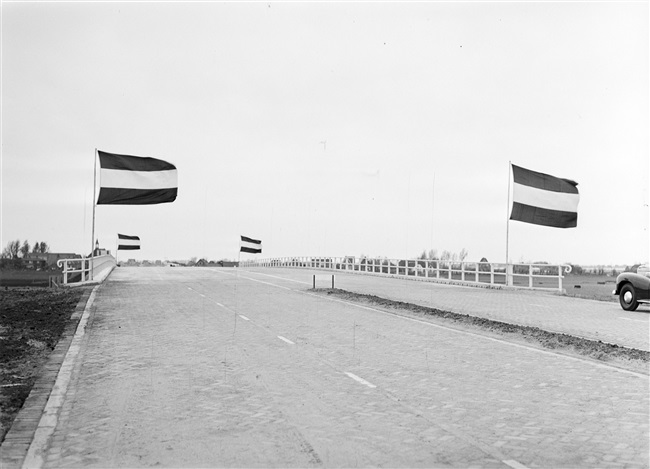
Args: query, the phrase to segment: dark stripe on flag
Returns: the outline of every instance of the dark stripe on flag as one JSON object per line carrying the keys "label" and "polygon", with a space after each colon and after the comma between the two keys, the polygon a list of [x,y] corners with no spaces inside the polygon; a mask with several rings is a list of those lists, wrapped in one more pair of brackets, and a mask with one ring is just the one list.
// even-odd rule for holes
{"label": "dark stripe on flag", "polygon": [[261,240],[258,240],[241,235],[240,252],[253,253],[262,253],[262,244]]}
{"label": "dark stripe on flag", "polygon": [[[140,240],[139,236],[134,236],[119,234],[118,232],[118,250],[140,250]],[[119,244],[119,241],[123,242],[125,244]]]}
{"label": "dark stripe on flag", "polygon": [[172,164],[163,160],[147,157],[141,157],[126,155],[113,154],[101,151],[98,151],[100,162],[100,167],[104,169],[139,171],[156,171],[173,170],[177,168]]}
{"label": "dark stripe on flag", "polygon": [[577,213],[547,209],[514,202],[510,219],[538,225],[561,228],[572,228],[577,226]]}
{"label": "dark stripe on flag", "polygon": [[97,203],[98,204],[141,205],[146,204],[156,204],[172,202],[177,198],[177,188],[161,189],[137,189],[109,188],[101,187]]}
{"label": "dark stripe on flag", "polygon": [[546,174],[532,171],[512,164],[514,182],[520,184],[549,191],[558,192],[578,194],[577,183],[571,180],[559,178]]}

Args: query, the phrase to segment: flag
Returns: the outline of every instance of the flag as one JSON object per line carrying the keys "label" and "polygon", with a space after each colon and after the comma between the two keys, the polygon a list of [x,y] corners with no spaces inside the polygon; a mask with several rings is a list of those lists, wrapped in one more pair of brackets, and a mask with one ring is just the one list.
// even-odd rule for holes
{"label": "flag", "polygon": [[257,240],[243,236],[241,236],[240,252],[255,253],[262,253],[262,244],[261,240]]}
{"label": "flag", "polygon": [[140,238],[137,236],[131,236],[120,234],[118,234],[118,250],[140,250]]}
{"label": "flag", "polygon": [[113,154],[98,151],[100,163],[100,190],[97,204],[140,205],[165,203],[175,201],[177,194],[177,171],[174,165],[162,160],[152,158]]}
{"label": "flag", "polygon": [[513,205],[510,219],[533,224],[562,228],[577,227],[577,209],[579,201],[578,183],[571,180],[559,178],[512,165],[514,183],[513,190]]}

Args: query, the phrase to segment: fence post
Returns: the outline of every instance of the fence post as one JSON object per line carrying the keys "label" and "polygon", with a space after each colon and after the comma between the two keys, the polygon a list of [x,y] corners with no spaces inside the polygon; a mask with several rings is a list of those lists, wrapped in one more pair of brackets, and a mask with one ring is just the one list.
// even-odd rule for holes
{"label": "fence post", "polygon": [[529,264],[529,288],[532,288],[533,286],[533,268],[532,264]]}

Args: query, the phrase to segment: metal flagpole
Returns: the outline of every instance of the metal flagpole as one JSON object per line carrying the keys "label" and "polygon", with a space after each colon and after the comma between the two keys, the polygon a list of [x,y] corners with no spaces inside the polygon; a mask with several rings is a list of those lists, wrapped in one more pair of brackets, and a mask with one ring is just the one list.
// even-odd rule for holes
{"label": "metal flagpole", "polygon": [[430,249],[433,250],[434,248],[434,221],[435,199],[435,170],[433,174],[432,191],[432,204],[431,221],[432,219],[431,226],[431,245]]}
{"label": "metal flagpole", "polygon": [[509,231],[510,209],[510,184],[511,164],[511,160],[508,163],[508,192],[507,215],[507,219],[506,242],[506,284],[508,285],[510,281],[509,270]]}
{"label": "metal flagpole", "polygon": [[95,148],[94,168],[93,191],[93,205],[92,228],[91,255],[91,263],[90,268],[91,270],[90,279],[94,281],[94,261],[95,229],[95,218],[96,196],[96,176],[97,154],[97,148]]}

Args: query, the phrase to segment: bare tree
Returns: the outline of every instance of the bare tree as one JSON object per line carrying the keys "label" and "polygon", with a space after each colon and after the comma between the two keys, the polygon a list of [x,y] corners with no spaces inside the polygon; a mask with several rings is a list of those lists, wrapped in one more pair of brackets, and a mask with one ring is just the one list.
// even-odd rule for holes
{"label": "bare tree", "polygon": [[25,240],[19,250],[22,255],[23,258],[27,256],[27,255],[30,251],[30,246],[27,240]]}
{"label": "bare tree", "polygon": [[8,242],[5,248],[2,253],[2,257],[5,258],[13,259],[17,258],[20,251],[20,240],[16,240]]}
{"label": "bare tree", "polygon": [[459,259],[462,263],[464,261],[468,254],[468,251],[464,248],[460,251],[459,255]]}

